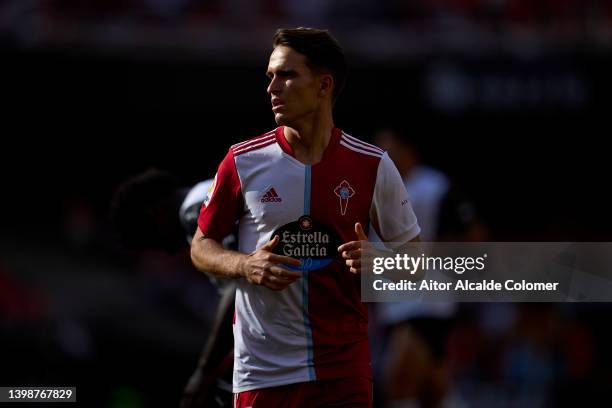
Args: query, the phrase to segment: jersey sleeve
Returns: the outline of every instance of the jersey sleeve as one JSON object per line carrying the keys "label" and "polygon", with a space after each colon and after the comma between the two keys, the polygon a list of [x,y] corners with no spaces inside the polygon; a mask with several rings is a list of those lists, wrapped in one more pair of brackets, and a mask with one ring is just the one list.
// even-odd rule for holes
{"label": "jersey sleeve", "polygon": [[416,237],[420,232],[420,228],[410,202],[406,188],[395,165],[386,152],[385,152],[380,161],[379,164],[370,213],[370,217],[372,225],[382,241],[389,242],[399,242],[404,243],[409,241]]}
{"label": "jersey sleeve", "polygon": [[219,166],[217,173],[202,205],[198,219],[198,225],[205,237],[221,242],[223,238],[232,232],[235,224],[243,212],[244,202],[241,190],[241,185],[236,167],[233,153],[230,149],[227,154]]}

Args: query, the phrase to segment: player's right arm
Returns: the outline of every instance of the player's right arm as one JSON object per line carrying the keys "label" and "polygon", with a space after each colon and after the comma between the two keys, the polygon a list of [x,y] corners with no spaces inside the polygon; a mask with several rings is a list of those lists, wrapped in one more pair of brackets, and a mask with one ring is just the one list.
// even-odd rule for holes
{"label": "player's right arm", "polygon": [[226,249],[221,245],[222,239],[232,231],[236,222],[245,211],[241,182],[236,167],[233,151],[230,149],[220,164],[216,175],[201,209],[198,219],[198,228],[192,241],[191,250],[192,261],[197,269],[221,278],[245,278],[252,284],[265,286],[271,289],[279,290],[283,289],[300,277],[301,273],[282,268],[281,264],[299,266],[301,262],[292,258],[271,253],[273,249],[279,241],[279,237],[275,237],[270,241],[250,254],[242,253]]}
{"label": "player's right arm", "polygon": [[283,268],[281,264],[300,266],[300,261],[289,257],[275,254],[271,252],[278,243],[279,237],[277,236],[249,255],[242,253],[225,249],[220,243],[213,239],[205,237],[199,226],[191,244],[191,260],[198,270],[209,273],[222,278],[244,278],[252,284],[261,285],[274,290],[282,290],[301,277],[301,273]]}

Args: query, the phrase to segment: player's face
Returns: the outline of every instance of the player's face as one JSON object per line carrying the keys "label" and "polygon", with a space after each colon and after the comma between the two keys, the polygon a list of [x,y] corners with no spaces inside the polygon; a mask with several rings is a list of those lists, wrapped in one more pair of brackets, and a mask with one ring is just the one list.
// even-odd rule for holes
{"label": "player's face", "polygon": [[267,91],[271,98],[272,108],[277,124],[290,126],[300,120],[306,118],[317,110],[321,101],[321,78],[307,65],[305,56],[286,46],[277,46],[271,54],[267,71],[270,81]]}

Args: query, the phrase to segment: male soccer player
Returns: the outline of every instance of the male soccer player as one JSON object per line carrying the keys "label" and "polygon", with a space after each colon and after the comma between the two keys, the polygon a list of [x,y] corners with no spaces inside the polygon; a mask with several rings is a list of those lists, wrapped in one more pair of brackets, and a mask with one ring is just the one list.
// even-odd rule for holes
{"label": "male soccer player", "polygon": [[[234,325],[234,365],[233,388],[236,407],[372,407],[371,372],[367,333],[367,309],[360,299],[361,246],[371,225],[383,240],[403,243],[418,239],[419,228],[400,176],[386,153],[345,133],[333,125],[332,107],[343,86],[346,75],[346,63],[342,49],[328,31],[306,28],[277,30],[267,71],[272,109],[278,128],[260,136],[232,146],[220,165],[213,188],[202,208],[191,250],[193,262],[198,269],[220,276],[237,279]],[[219,242],[235,224],[239,220],[239,251],[225,250]]]}

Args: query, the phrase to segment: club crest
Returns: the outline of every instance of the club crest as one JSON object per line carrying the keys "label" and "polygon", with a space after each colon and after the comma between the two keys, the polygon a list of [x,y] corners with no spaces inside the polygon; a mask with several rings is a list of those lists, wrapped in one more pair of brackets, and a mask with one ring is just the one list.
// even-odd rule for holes
{"label": "club crest", "polygon": [[355,191],[346,180],[343,180],[334,190],[335,195],[339,197],[340,209],[342,215],[345,215],[348,205],[349,199],[355,195]]}

